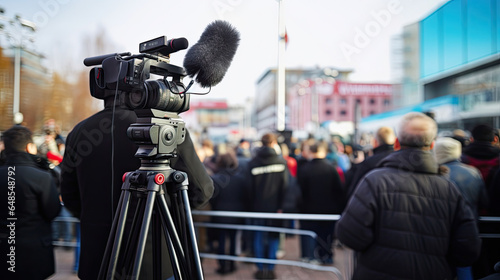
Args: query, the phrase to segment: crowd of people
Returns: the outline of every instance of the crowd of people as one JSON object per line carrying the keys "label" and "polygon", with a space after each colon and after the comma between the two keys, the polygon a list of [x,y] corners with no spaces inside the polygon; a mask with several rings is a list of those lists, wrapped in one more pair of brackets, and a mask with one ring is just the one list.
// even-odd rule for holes
{"label": "crowd of people", "polygon": [[[480,238],[479,233],[500,234],[498,223],[480,221],[480,216],[500,216],[500,151],[499,130],[483,124],[477,125],[468,134],[460,129],[439,136],[436,122],[430,117],[420,113],[409,113],[403,117],[395,132],[391,127],[379,127],[371,142],[345,144],[340,138],[326,140],[313,138],[279,143],[276,133],[265,133],[256,141],[242,140],[235,145],[224,143],[214,145],[208,138],[198,143],[192,142],[188,131],[185,141],[178,148],[178,157],[171,161],[173,168],[186,172],[190,178],[189,198],[192,208],[232,211],[275,213],[342,214],[339,221],[292,220],[213,217],[212,223],[258,225],[257,231],[239,231],[235,229],[198,229],[199,250],[234,256],[243,254],[275,261],[283,250],[284,235],[274,228],[295,227],[314,232],[318,237],[300,236],[301,261],[322,265],[334,264],[334,246],[347,247],[355,251],[356,263],[352,279],[480,279],[493,273],[494,264],[500,260],[500,238]],[[65,140],[52,119],[43,126],[44,142],[37,147],[29,130],[22,126],[15,126],[1,134],[4,148],[0,170],[0,186],[7,191],[9,186],[9,168],[15,166],[16,182],[16,274],[10,274],[6,266],[0,273],[1,279],[43,279],[54,273],[54,256],[52,248],[54,241],[70,242],[81,236],[81,244],[76,253],[75,269],[81,279],[97,279],[114,212],[119,200],[123,172],[139,169],[141,162],[134,156],[138,147],[131,141],[115,141],[109,131],[125,135],[128,126],[136,121],[135,113],[108,103],[105,109],[76,126]],[[256,263],[255,279],[277,279],[274,263]],[[7,210],[1,215],[0,244],[2,252],[10,252]],[[219,259],[217,273],[224,275],[237,271],[237,262]],[[56,216],[79,218],[81,223],[77,229],[64,222],[52,222]],[[141,276],[149,279],[153,260],[145,258]],[[3,191],[0,196],[2,206],[9,201],[9,192]],[[104,124],[113,114],[118,121],[112,128]],[[2,253],[0,260],[8,267],[9,255]],[[165,271],[165,280],[172,271]],[[113,157],[114,165],[106,162]],[[111,147],[121,152],[114,154]]]}
{"label": "crowd of people", "polygon": [[[346,246],[356,251],[357,263],[353,279],[479,279],[494,273],[493,267],[500,259],[500,240],[493,238],[479,238],[479,233],[500,233],[498,224],[478,221],[480,216],[499,216],[500,158],[499,131],[483,123],[474,127],[468,136],[462,129],[438,136],[437,125],[431,117],[420,113],[410,113],[402,119],[397,134],[389,127],[379,127],[368,149],[357,145],[345,145],[337,139],[329,142],[312,138],[286,145],[276,143],[274,134],[265,134],[260,141],[250,144],[244,140],[235,148],[221,143],[214,148],[205,141],[203,149],[210,148],[209,157],[205,150],[199,155],[214,180],[215,192],[210,202],[212,210],[269,212],[274,213],[288,212],[310,214],[343,214],[337,226],[335,221],[328,222],[304,220],[298,221],[299,227],[317,233],[316,240],[304,235],[300,238],[302,260],[316,264],[333,264],[334,240],[338,246]],[[247,253],[259,258],[276,259],[280,249],[278,232],[256,231],[249,240],[242,234],[242,243]],[[217,253],[234,255],[241,251],[235,248],[236,230],[217,230],[213,235],[219,237]],[[271,219],[244,220],[215,218],[216,223],[243,223],[268,226],[295,226],[292,224]],[[272,279],[276,277],[272,264],[257,264],[256,279]],[[234,263],[221,260],[217,272],[224,274],[237,270]],[[225,235],[230,236],[230,248],[226,248]]]}

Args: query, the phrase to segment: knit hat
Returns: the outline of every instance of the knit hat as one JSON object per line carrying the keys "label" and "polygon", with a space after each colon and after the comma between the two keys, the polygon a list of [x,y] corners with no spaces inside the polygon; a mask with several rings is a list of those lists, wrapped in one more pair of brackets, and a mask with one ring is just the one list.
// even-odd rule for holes
{"label": "knit hat", "polygon": [[442,164],[448,162],[459,159],[461,156],[462,150],[461,143],[453,138],[447,137],[443,137],[436,140],[434,149],[436,157],[438,164]]}

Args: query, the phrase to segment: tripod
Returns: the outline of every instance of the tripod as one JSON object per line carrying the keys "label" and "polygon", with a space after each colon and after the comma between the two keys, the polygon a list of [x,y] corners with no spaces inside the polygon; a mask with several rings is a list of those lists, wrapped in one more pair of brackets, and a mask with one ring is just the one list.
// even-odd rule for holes
{"label": "tripod", "polygon": [[[185,133],[184,122],[175,114],[152,109],[136,110],[138,117],[137,123],[132,124],[127,131],[129,137],[140,146],[135,156],[141,157],[141,165],[138,170],[126,173],[123,178],[122,191],[99,273],[99,279],[139,279],[147,239],[151,228],[153,271],[153,279],[162,279],[162,269],[165,265],[162,261],[161,242],[163,237],[166,243],[173,272],[175,279],[203,279],[203,274],[196,239],[187,192],[188,186],[188,177],[186,173],[172,169],[170,165],[170,159],[176,156],[176,146],[184,141]],[[131,202],[135,202],[135,211],[131,220],[128,214]],[[125,244],[122,244],[126,227],[130,228]],[[170,204],[173,214],[170,212],[165,193],[169,194]]]}

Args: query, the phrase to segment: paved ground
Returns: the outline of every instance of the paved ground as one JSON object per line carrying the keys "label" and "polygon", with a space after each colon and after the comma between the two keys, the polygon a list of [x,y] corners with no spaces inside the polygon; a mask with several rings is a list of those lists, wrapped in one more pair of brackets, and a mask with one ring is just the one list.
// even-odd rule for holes
{"label": "paved ground", "polygon": [[[217,263],[216,259],[208,259],[206,258],[202,260],[205,280],[254,279],[253,275],[256,270],[256,266],[251,263],[237,262],[237,271],[231,274],[222,276],[216,273]],[[318,271],[302,267],[283,265],[276,265],[276,272],[278,279],[294,280],[305,279],[340,279],[333,272]],[[73,250],[66,250],[62,248],[55,248],[56,260],[56,274],[48,279],[55,280],[75,280],[79,278],[72,272],[74,257]],[[334,265],[330,266],[338,269],[342,275],[344,280],[349,279],[348,272],[352,266],[352,252],[345,248],[340,249],[335,249],[335,256]],[[299,244],[299,239],[295,237],[285,239],[285,255],[282,260],[300,261]]]}

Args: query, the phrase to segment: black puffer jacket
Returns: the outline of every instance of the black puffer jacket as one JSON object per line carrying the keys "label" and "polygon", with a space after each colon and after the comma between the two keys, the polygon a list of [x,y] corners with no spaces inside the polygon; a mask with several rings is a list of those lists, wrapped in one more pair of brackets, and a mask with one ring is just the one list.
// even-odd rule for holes
{"label": "black puffer jacket", "polygon": [[380,163],[380,168],[368,173],[361,181],[337,225],[336,232],[339,240],[360,253],[353,279],[452,279],[450,266],[470,266],[479,255],[481,242],[472,212],[466,205],[465,201],[454,184],[438,174],[438,166],[431,152],[413,149],[407,149],[392,153]]}

